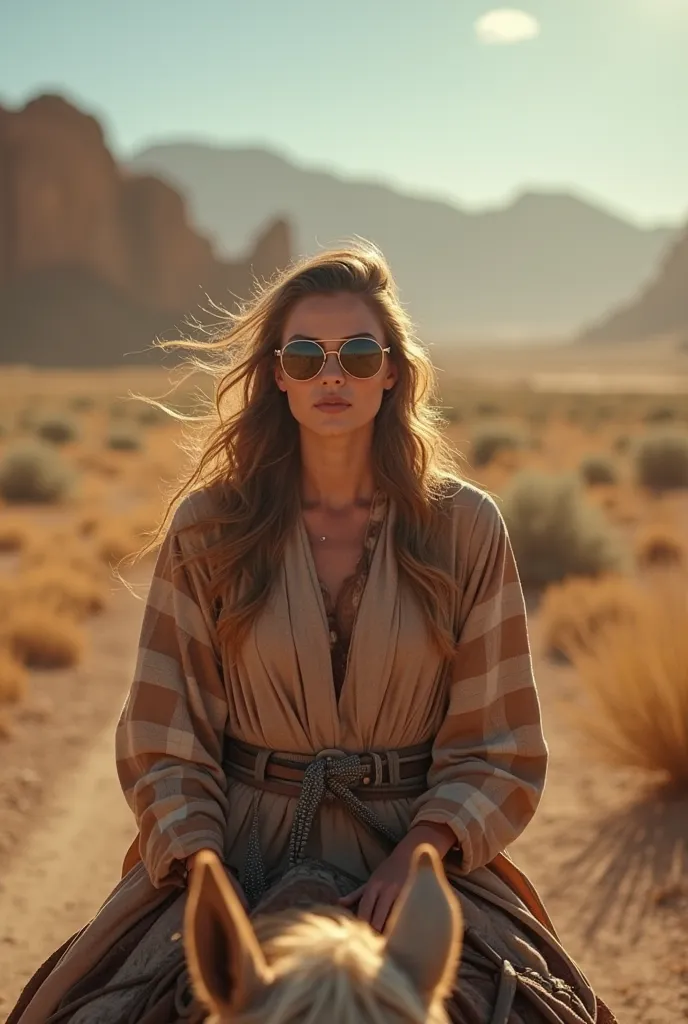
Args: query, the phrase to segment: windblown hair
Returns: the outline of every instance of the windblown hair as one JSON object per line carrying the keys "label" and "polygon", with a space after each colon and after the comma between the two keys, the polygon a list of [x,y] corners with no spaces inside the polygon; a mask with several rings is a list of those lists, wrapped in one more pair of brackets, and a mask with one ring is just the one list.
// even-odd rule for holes
{"label": "windblown hair", "polygon": [[241,1012],[233,1018],[234,1024],[300,1024],[306,1022],[332,1021],[341,1024],[446,1024],[449,1020],[443,1005],[448,992],[439,990],[429,1008],[424,1006],[411,981],[388,954],[384,937],[343,909],[320,905],[311,911],[290,911],[255,919],[255,932],[274,978],[258,1010]]}
{"label": "windblown hair", "polygon": [[191,354],[183,366],[189,376],[198,372],[211,375],[214,393],[208,413],[199,419],[171,413],[192,423],[184,441],[193,470],[172,496],[159,530],[139,554],[154,548],[177,505],[192,491],[217,485],[222,498],[216,523],[222,539],[210,549],[212,601],[222,602],[221,640],[237,646],[266,602],[289,535],[295,525],[299,507],[300,450],[298,424],[274,378],[275,350],[281,346],[283,323],[295,304],[309,295],[351,293],[360,296],[379,317],[399,375],[394,387],[386,392],[374,424],[372,454],[375,481],[396,504],[395,545],[400,574],[413,588],[428,624],[430,634],[443,653],[450,655],[455,646],[446,614],[456,585],[446,563],[438,519],[447,494],[459,485],[454,456],[443,435],[444,421],[436,404],[437,384],[435,371],[424,347],[417,341],[385,258],[373,245],[357,242],[347,247],[323,252],[296,263],[259,288],[253,299],[235,313],[223,313],[223,327],[208,340],[157,341],[156,345],[166,350],[183,350]]}

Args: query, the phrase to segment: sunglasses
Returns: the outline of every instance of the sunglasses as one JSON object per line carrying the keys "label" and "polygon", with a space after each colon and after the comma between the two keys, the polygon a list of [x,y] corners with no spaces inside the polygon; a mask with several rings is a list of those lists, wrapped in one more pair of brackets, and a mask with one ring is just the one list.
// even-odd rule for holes
{"label": "sunglasses", "polygon": [[385,353],[390,353],[390,347],[383,348],[375,339],[368,337],[354,337],[345,340],[335,353],[326,353],[321,342],[303,339],[294,339],[281,349],[274,350],[274,354],[279,356],[283,372],[293,380],[302,382],[314,379],[321,371],[325,365],[328,355],[335,354],[343,371],[354,378],[369,379],[375,376],[382,367]]}

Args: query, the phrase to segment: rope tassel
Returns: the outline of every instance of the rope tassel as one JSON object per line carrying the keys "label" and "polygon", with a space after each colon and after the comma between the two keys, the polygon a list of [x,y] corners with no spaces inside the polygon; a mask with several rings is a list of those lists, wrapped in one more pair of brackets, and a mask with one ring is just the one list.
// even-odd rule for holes
{"label": "rope tassel", "polygon": [[[320,757],[310,762],[304,773],[301,790],[295,810],[289,839],[289,866],[294,867],[302,860],[315,819],[321,804],[328,793],[343,803],[357,820],[396,845],[401,838],[352,792],[352,788],[360,785],[369,770],[357,753],[344,756]],[[265,890],[265,875],[259,837],[258,792],[255,793],[253,818],[248,846],[244,884],[246,894],[252,908],[259,901]]]}

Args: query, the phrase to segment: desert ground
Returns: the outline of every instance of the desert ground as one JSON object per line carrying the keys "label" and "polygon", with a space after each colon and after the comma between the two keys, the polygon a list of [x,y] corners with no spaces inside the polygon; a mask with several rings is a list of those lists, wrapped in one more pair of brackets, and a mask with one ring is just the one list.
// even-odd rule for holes
{"label": "desert ground", "polygon": [[[509,851],[538,887],[561,939],[623,1024],[677,1024],[688,1017],[688,647],[685,628],[688,572],[688,355],[658,341],[657,347],[474,349],[460,353],[437,349],[447,433],[463,458],[463,472],[502,502],[528,599],[533,655],[552,760],[545,795],[532,824]],[[131,390],[159,398],[169,387],[163,371],[46,372],[4,367],[0,387],[0,1011],[8,1011],[30,974],[53,949],[88,920],[115,884],[135,825],[114,776],[113,728],[131,679],[151,562],[150,556],[130,566],[120,560],[140,546],[158,523],[165,489],[184,467],[180,423],[126,396]],[[168,400],[178,409],[194,408],[194,394],[188,389]]]}

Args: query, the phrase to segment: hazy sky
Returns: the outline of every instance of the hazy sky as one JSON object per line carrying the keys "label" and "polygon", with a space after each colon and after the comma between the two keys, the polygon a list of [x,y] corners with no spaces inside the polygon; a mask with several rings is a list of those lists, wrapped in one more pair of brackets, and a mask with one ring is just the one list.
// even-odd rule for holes
{"label": "hazy sky", "polygon": [[502,5],[479,0],[24,0],[0,0],[0,102],[15,107],[41,90],[60,91],[104,120],[110,144],[121,157],[154,140],[192,138],[224,144],[265,144],[307,164],[389,181],[412,190],[442,195],[472,207],[502,203],[522,188],[572,188],[642,222],[688,217],[688,0],[516,0],[509,12],[484,18]]}

